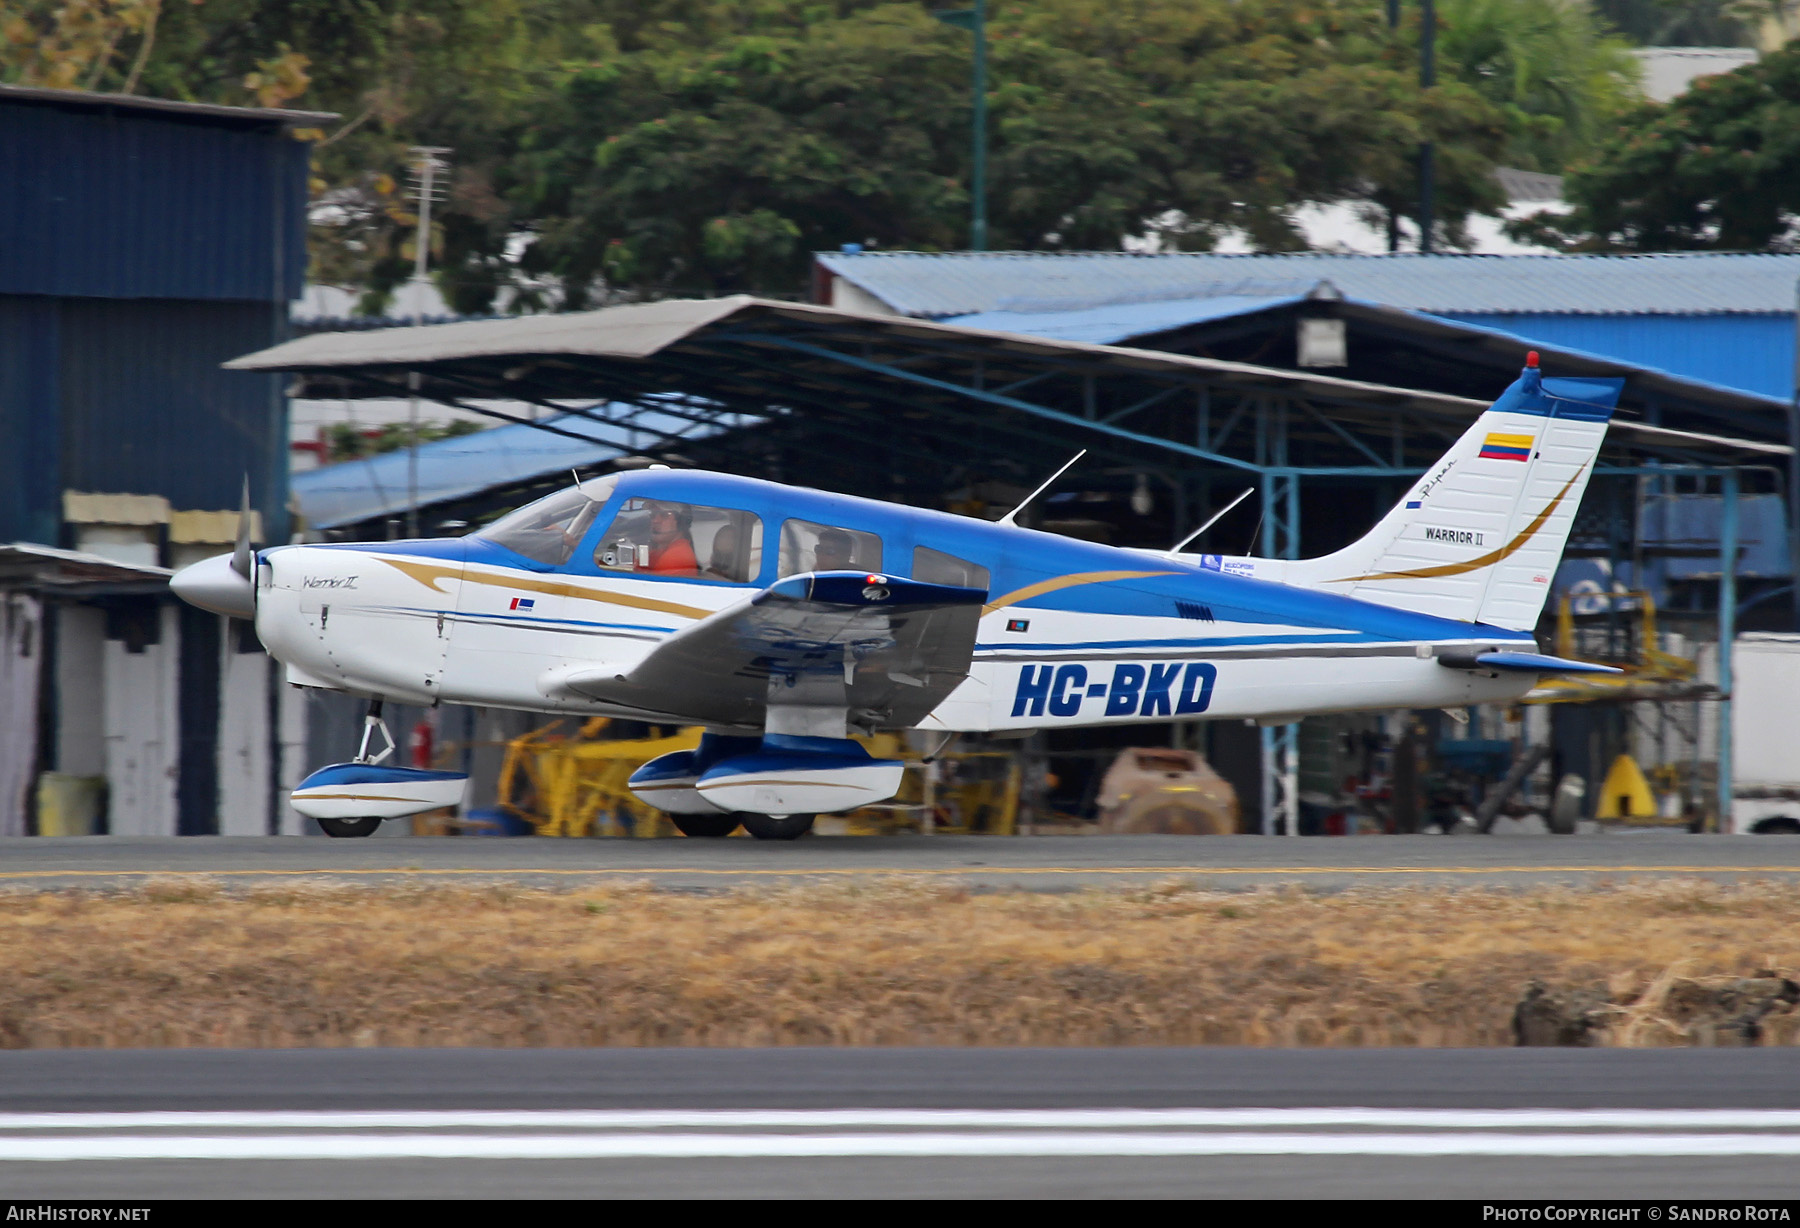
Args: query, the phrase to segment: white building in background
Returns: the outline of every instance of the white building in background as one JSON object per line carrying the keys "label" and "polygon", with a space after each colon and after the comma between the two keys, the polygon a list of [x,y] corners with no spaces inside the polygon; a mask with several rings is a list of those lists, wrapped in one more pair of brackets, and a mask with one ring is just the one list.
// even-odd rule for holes
{"label": "white building in background", "polygon": [[1660,103],[1666,103],[1686,92],[1692,82],[1700,78],[1733,71],[1757,61],[1761,56],[1757,48],[1711,47],[1647,47],[1633,49],[1632,54],[1638,59],[1642,69],[1642,89],[1647,98]]}
{"label": "white building in background", "polygon": [[[343,427],[370,433],[411,420],[411,405],[406,397],[372,400],[292,399],[289,403],[289,451],[291,472],[305,472],[326,463],[333,429]],[[354,319],[358,296],[337,286],[309,284],[289,313],[293,324],[303,326]],[[396,290],[387,315],[392,320],[443,319],[453,314],[434,285],[405,283]],[[485,429],[500,423],[496,418],[458,407],[429,402],[420,404],[419,421],[426,426],[441,426],[451,422],[468,422]],[[502,412],[529,419],[537,417],[537,408],[507,401],[496,405]]]}

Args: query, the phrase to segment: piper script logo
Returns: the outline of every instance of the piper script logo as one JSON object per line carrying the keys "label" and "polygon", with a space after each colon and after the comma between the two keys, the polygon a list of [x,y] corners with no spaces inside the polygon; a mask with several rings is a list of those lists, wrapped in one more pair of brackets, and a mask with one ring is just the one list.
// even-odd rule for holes
{"label": "piper script logo", "polygon": [[1187,716],[1205,712],[1209,706],[1217,676],[1216,666],[1202,662],[1171,662],[1145,663],[1121,662],[1113,665],[1109,680],[1091,680],[1087,665],[1072,663],[1059,666],[1024,665],[1020,670],[1011,716],[1079,716],[1088,700],[1104,701],[1103,717]]}

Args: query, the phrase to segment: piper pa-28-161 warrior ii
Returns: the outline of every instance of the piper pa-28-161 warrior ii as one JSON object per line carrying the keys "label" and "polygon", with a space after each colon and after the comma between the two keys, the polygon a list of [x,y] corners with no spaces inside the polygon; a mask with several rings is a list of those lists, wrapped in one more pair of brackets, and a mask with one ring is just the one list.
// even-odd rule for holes
{"label": "piper pa-28-161 warrior ii", "polygon": [[629,788],[690,836],[797,837],[821,814],[889,800],[900,787],[904,763],[872,757],[852,733],[915,729],[952,734],[1187,719],[1289,719],[1330,711],[1460,706],[1517,700],[1547,674],[1607,669],[1539,654],[1532,634],[1621,387],[1620,380],[1543,378],[1532,364],[1363,539],[1326,557],[1292,561],[1112,548],[998,523],[709,472],[653,468],[581,481],[458,539],[248,548],[186,567],[172,582],[180,596],[208,610],[249,619],[292,683],[359,694],[371,702],[357,759],[315,771],[292,792],[292,804],[334,836],[370,835],[381,821],[460,802],[464,776],[390,766],[380,702],[450,702],[704,726],[700,747],[655,758],[632,775]]}

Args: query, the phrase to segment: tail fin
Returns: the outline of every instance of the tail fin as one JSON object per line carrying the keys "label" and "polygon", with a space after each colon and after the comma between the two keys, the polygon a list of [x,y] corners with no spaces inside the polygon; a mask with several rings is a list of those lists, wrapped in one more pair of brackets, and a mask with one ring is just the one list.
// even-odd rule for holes
{"label": "tail fin", "polygon": [[1359,541],[1330,555],[1274,567],[1256,559],[1254,575],[1447,618],[1521,630],[1535,627],[1623,384],[1619,378],[1542,378],[1534,352],[1521,376],[1414,485],[1395,508]]}

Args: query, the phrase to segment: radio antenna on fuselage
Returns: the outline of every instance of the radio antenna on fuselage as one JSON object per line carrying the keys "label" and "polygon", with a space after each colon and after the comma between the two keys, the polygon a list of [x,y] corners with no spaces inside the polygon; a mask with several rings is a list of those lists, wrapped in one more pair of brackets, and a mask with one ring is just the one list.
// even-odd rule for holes
{"label": "radio antenna on fuselage", "polygon": [[1172,554],[1180,553],[1185,547],[1194,541],[1254,492],[1256,487],[1252,486],[1244,491],[1185,538],[1171,548],[1167,553]]}
{"label": "radio antenna on fuselage", "polygon": [[1087,454],[1087,449],[1083,448],[1044,482],[996,523],[1016,528],[1016,517],[1020,512],[1047,489],[1070,468]]}

